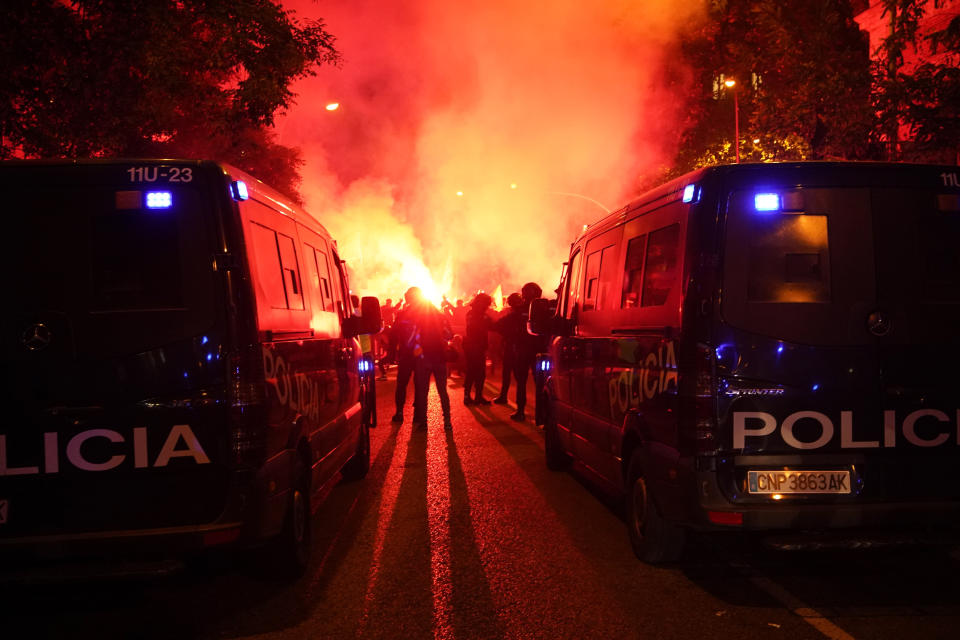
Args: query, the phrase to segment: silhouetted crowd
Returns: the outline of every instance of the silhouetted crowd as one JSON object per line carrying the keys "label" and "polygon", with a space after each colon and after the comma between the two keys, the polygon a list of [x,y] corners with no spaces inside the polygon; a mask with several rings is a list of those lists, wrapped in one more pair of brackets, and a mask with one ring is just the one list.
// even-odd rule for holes
{"label": "silhouetted crowd", "polygon": [[449,371],[463,375],[464,405],[489,405],[491,401],[483,396],[489,361],[501,369],[500,392],[491,402],[507,405],[510,385],[515,382],[516,411],[510,418],[519,422],[525,419],[527,378],[534,371],[536,356],[547,348],[542,337],[531,335],[527,330],[527,316],[531,301],[540,297],[543,291],[535,282],[524,284],[520,292],[510,294],[502,311],[492,309],[493,300],[489,294],[479,292],[465,305],[462,299],[452,303],[444,297],[439,309],[426,298],[418,287],[410,287],[397,303],[388,298],[382,307],[384,330],[376,339],[372,348],[383,380],[386,365],[397,364],[394,423],[402,423],[410,379],[414,380],[413,425],[418,428],[425,428],[429,385],[432,378],[440,401],[445,429],[452,428],[447,380]]}

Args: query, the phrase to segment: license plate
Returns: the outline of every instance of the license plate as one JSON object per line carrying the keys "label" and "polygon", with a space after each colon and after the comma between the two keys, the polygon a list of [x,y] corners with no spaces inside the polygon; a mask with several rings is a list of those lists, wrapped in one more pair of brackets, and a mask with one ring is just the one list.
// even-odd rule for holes
{"label": "license plate", "polygon": [[753,494],[851,494],[850,471],[780,470],[770,471],[748,471],[748,492]]}
{"label": "license plate", "polygon": [[8,500],[4,499],[0,499],[0,524],[5,524],[7,521],[9,505]]}

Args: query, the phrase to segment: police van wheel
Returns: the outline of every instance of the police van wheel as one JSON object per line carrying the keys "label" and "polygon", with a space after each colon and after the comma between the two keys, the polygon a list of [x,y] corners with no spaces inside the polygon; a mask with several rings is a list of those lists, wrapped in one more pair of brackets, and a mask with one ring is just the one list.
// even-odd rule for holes
{"label": "police van wheel", "polygon": [[571,463],[571,458],[563,449],[559,439],[558,429],[551,410],[547,407],[546,411],[544,427],[544,437],[546,465],[549,470],[556,471],[563,471],[569,468]]}
{"label": "police van wheel", "polygon": [[370,442],[368,426],[365,424],[361,424],[358,444],[355,454],[344,466],[342,470],[342,475],[345,480],[352,481],[359,480],[363,478],[368,474],[370,466]]}
{"label": "police van wheel", "polygon": [[296,579],[304,574],[309,564],[311,545],[311,515],[309,482],[306,470],[302,464],[297,465],[296,480],[290,492],[287,511],[282,531],[272,546],[274,572],[280,577],[286,579]]}
{"label": "police van wheel", "polygon": [[626,499],[626,516],[630,539],[634,552],[639,559],[651,564],[665,563],[679,560],[682,555],[686,532],[682,528],[665,521],[659,513],[649,491],[649,487],[643,475],[639,452],[634,452],[630,462],[628,474],[628,489]]}

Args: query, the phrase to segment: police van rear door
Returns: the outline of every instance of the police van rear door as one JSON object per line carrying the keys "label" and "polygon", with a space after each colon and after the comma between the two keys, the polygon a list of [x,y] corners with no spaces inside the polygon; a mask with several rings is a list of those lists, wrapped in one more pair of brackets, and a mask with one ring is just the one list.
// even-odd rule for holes
{"label": "police van rear door", "polygon": [[45,536],[94,537],[107,531],[157,529],[211,522],[223,512],[229,484],[225,464],[229,450],[224,407],[223,321],[217,313],[219,295],[212,263],[215,230],[208,188],[198,163],[166,164],[8,164],[0,168],[7,247],[2,258],[9,288],[2,320],[5,418],[0,428],[0,543]]}
{"label": "police van rear door", "polygon": [[806,499],[882,501],[960,497],[958,483],[950,481],[957,454],[959,370],[954,366],[960,351],[955,319],[960,306],[960,268],[955,247],[960,243],[960,217],[957,190],[940,167],[810,164],[760,168],[733,176],[727,207],[722,310],[716,346],[720,438],[732,455],[721,473],[726,494],[748,501],[795,493]]}

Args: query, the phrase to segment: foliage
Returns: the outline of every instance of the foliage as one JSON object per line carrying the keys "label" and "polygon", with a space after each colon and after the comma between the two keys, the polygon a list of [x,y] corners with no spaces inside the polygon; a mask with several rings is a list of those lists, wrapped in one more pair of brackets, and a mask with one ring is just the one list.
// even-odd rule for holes
{"label": "foliage", "polygon": [[[882,142],[890,159],[938,162],[954,162],[960,150],[960,21],[960,16],[954,16],[945,28],[921,38],[919,34],[920,21],[930,6],[939,7],[943,0],[884,0],[884,16],[890,20],[891,32],[879,47],[874,68],[873,105],[879,122],[874,136]],[[918,51],[923,61],[918,64],[906,64],[904,55],[909,51]]]}
{"label": "foliage", "polygon": [[[701,87],[713,87],[713,92],[701,91],[693,106],[695,124],[687,131],[685,149],[678,159],[677,174],[712,162],[732,162],[735,156],[732,139],[734,116],[733,91],[738,92],[741,160],[750,161],[816,159],[838,157],[868,157],[870,152],[864,143],[871,119],[869,96],[869,59],[863,37],[853,19],[849,3],[841,0],[716,0],[710,4],[710,16],[704,28],[686,43],[685,53],[700,74]],[[722,79],[733,77],[737,83],[733,90],[722,86]]]}
{"label": "foliage", "polygon": [[0,23],[0,58],[5,66],[0,77],[0,156],[53,157],[121,156],[210,157],[235,164],[288,193],[296,192],[298,153],[274,143],[269,130],[276,114],[292,105],[291,82],[314,73],[318,65],[339,62],[333,38],[318,21],[301,21],[271,0],[75,0],[5,0],[5,20]]}
{"label": "foliage", "polygon": [[[865,37],[854,20],[849,0],[710,0],[708,19],[684,42],[684,59],[697,73],[693,94],[687,106],[689,116],[681,148],[668,178],[707,164],[734,162],[734,90],[739,104],[741,161],[817,159],[904,159],[924,161],[955,160],[960,141],[960,17],[954,17],[945,30],[921,37],[920,22],[929,6],[940,6],[944,0],[884,0],[885,15],[891,20],[891,32],[872,63]],[[904,56],[920,45],[943,56],[909,69],[904,67]],[[738,81],[735,90],[724,88],[722,80],[733,76]]]}

